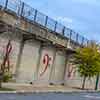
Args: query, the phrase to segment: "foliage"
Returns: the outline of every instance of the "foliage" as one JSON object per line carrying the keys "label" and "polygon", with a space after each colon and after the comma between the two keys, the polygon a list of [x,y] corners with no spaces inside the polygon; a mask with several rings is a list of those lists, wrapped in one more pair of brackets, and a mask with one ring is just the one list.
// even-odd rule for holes
{"label": "foliage", "polygon": [[8,88],[0,88],[0,91],[16,91],[14,89]]}
{"label": "foliage", "polygon": [[89,79],[95,76],[99,73],[100,73],[100,53],[98,52],[97,45],[93,44],[91,45],[90,45],[86,47],[77,49],[75,54],[74,55],[74,61],[73,61],[77,68],[79,73],[80,73],[80,76],[86,78],[82,80],[84,80],[83,87],[84,89],[85,79],[88,78],[89,78]]}
{"label": "foliage", "polygon": [[78,70],[78,71],[82,77],[84,76],[88,77],[92,77],[95,76],[99,71],[100,73],[100,53],[99,53],[91,48],[85,47],[87,48],[82,48],[77,50],[75,56],[74,54],[75,59],[73,60],[75,60],[75,64],[77,64]]}
{"label": "foliage", "polygon": [[12,75],[10,74],[4,74],[3,77],[3,82],[8,82],[12,77]]}

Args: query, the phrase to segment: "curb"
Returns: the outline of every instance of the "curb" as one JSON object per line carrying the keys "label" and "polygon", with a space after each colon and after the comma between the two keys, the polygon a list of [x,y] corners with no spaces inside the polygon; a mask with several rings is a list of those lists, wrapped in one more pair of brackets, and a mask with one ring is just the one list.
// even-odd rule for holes
{"label": "curb", "polygon": [[25,94],[38,93],[96,93],[100,92],[100,91],[98,91],[92,90],[94,91],[89,90],[83,91],[85,90],[81,91],[62,91],[56,90],[58,91],[52,90],[47,90],[49,91],[45,90],[40,91],[42,90],[37,90],[33,91],[35,90],[31,91],[19,90],[21,91],[0,91],[0,94]]}

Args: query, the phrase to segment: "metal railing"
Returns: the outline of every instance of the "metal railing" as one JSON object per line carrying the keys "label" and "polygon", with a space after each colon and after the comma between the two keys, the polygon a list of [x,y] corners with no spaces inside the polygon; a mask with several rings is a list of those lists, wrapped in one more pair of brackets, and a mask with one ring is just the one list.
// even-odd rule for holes
{"label": "metal railing", "polygon": [[9,10],[15,13],[16,13],[17,16],[20,16],[29,20],[32,22],[35,22],[47,28],[52,31],[64,36],[68,39],[69,39],[80,45],[84,45],[86,46],[88,42],[88,40],[82,36],[70,29],[66,27],[54,20],[43,14],[37,10],[31,7],[23,2],[19,0],[0,0],[0,7],[4,8],[5,9]]}

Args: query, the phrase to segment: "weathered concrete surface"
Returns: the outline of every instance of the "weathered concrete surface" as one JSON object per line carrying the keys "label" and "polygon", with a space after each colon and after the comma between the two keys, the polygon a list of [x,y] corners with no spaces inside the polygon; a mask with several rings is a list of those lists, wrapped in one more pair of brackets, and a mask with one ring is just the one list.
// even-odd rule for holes
{"label": "weathered concrete surface", "polygon": [[92,91],[96,92],[92,89],[87,89],[83,90],[75,88],[70,87],[68,86],[54,85],[53,86],[49,85],[33,85],[35,84],[31,85],[29,84],[25,84],[11,83],[3,83],[3,87],[8,87],[14,89],[15,89],[16,92],[10,91],[12,92],[7,92],[10,93],[17,93],[15,92],[21,93],[46,93],[53,92],[58,93],[56,92],[60,93],[58,92],[65,93],[72,93],[76,92],[74,93],[79,92],[84,92],[88,91],[86,92],[90,91],[91,93]]}
{"label": "weathered concrete surface", "polygon": [[[57,75],[58,74],[56,70],[59,70],[60,66],[66,66],[63,64],[64,65],[60,65],[62,64],[61,60],[59,64],[57,64],[57,59],[60,60],[60,57],[54,57],[58,55],[57,54],[55,51],[55,47],[66,49],[67,49],[67,44],[68,40],[64,38],[64,37],[51,32],[49,30],[45,29],[42,27],[36,24],[37,23],[32,24],[26,21],[21,18],[20,17],[20,22],[21,23],[17,24],[19,20],[14,14],[6,12],[7,11],[0,11],[0,20],[2,20],[6,25],[10,25],[13,27],[9,30],[15,32],[16,32],[16,27],[24,31],[19,34],[27,34],[30,36],[26,37],[28,36],[25,37],[26,39],[23,45],[24,46],[22,49],[22,45],[20,48],[19,46],[19,54],[17,58],[16,71],[17,76],[17,80],[21,82],[34,82],[34,80],[40,83],[47,83],[49,84],[50,79],[52,71],[56,68],[54,73],[52,74],[55,74],[55,79],[57,79],[57,81],[62,81],[64,76],[63,71],[64,73],[63,68],[60,77]],[[48,44],[50,42],[52,42],[52,46],[50,48],[50,44],[49,46],[45,46],[40,50],[39,50],[41,42],[42,41]],[[42,60],[48,60],[48,59],[43,57],[47,54],[50,60],[49,63],[47,62],[48,63],[46,67],[46,63]],[[35,36],[36,36],[37,40],[33,39],[35,38],[32,39],[31,34]],[[28,42],[27,38],[28,39],[33,40],[33,41]],[[55,67],[59,65],[59,68],[57,68]],[[66,58],[66,54],[65,56],[64,60]],[[41,54],[38,53],[41,51]],[[22,40],[23,36],[21,39]],[[40,45],[39,43],[40,41]],[[60,80],[58,79],[60,78]],[[24,32],[25,30],[25,33]],[[20,43],[21,45],[21,42]],[[53,46],[54,45],[56,46]],[[52,68],[53,67],[55,68]],[[40,75],[41,74],[43,75]]]}
{"label": "weathered concrete surface", "polygon": [[55,59],[53,67],[53,75],[51,81],[52,83],[57,84],[63,84],[64,82],[65,71],[66,65],[66,61],[67,63],[66,59],[67,57],[65,56],[67,56],[65,52],[66,51],[61,50],[57,50],[56,52]]}
{"label": "weathered concrete surface", "polygon": [[[66,69],[65,77],[64,81],[65,79],[65,84],[72,87],[79,87],[77,88],[82,87],[83,79],[84,78],[80,77],[80,75],[77,71],[76,66],[71,63],[68,61],[67,60]],[[94,77],[90,79],[87,78],[85,84],[86,89],[87,88],[91,88],[94,89],[95,88],[96,78],[97,77]],[[70,61],[70,58],[69,59]]]}
{"label": "weathered concrete surface", "polygon": [[[49,45],[50,46],[46,46],[42,48],[42,50],[39,64],[38,74],[38,78],[39,82],[44,83],[50,84],[49,83],[50,78],[49,80],[51,74],[51,72],[50,74],[53,64],[53,63],[55,52],[55,48],[54,48]],[[46,61],[47,63],[48,64],[45,63]],[[46,68],[47,68],[47,69],[46,70]]]}
{"label": "weathered concrete surface", "polygon": [[[37,23],[32,24],[20,18],[18,21],[18,18],[14,17],[16,16],[13,16],[10,14],[0,10],[0,20],[4,21],[5,23],[13,26],[16,26],[22,30],[26,31],[33,34],[37,36],[39,36],[43,39],[46,39],[51,41],[55,44],[58,44],[62,46],[67,47],[67,42],[68,40],[63,37],[58,35],[58,36],[54,33],[53,33],[46,29],[36,24]],[[15,24],[17,24],[20,19],[20,21],[18,25]]]}
{"label": "weathered concrete surface", "polygon": [[40,43],[39,42],[34,40],[34,42],[32,39],[31,41],[27,41],[25,42],[22,54],[22,57],[20,66],[18,76],[18,81],[21,82],[28,82],[29,83],[34,81],[35,79],[35,74],[38,61],[39,57],[38,59],[39,54],[38,51],[39,53]]}
{"label": "weathered concrete surface", "polygon": [[[32,24],[25,20],[21,18],[16,17],[16,15],[10,12],[6,11],[0,10],[0,21],[4,22],[4,31],[6,28],[6,32],[2,33],[0,36],[0,37],[5,41],[0,43],[2,46],[2,44],[5,45],[5,44],[9,39],[12,40],[12,44],[14,48],[14,54],[13,52],[14,57],[12,58],[14,58],[11,62],[12,65],[13,63],[13,68],[12,73],[16,75],[16,80],[19,82],[25,82],[29,83],[30,82],[42,84],[48,84],[52,82],[55,84],[60,84],[64,83],[71,86],[80,87],[82,82],[82,80],[77,73],[70,79],[69,77],[65,76],[66,75],[68,74],[68,67],[71,66],[65,63],[67,63],[66,59],[70,59],[68,54],[66,54],[67,51],[72,52],[77,48],[80,46],[76,44],[72,41],[70,41],[66,38],[45,28],[41,26],[36,24],[37,23]],[[20,46],[22,41],[22,39],[24,39],[24,43],[23,46]],[[95,84],[95,80],[92,81],[93,85],[91,85],[93,88]],[[89,80],[86,84],[87,85],[90,87],[90,84]],[[49,63],[47,60],[49,57]],[[74,73],[73,71],[72,75]],[[45,43],[46,45],[43,44]],[[8,26],[9,24],[9,28]],[[3,34],[3,38],[2,36]],[[66,72],[65,70],[66,68]]]}
{"label": "weathered concrete surface", "polygon": [[2,64],[4,59],[3,58],[6,52],[6,48],[9,40],[11,40],[11,44],[12,48],[9,56],[9,61],[11,69],[10,69],[13,75],[14,73],[15,75],[16,69],[17,56],[19,52],[19,48],[21,35],[20,34],[20,39],[18,35],[10,33],[11,32],[7,33],[9,32],[4,32],[6,33],[0,34],[0,64]]}
{"label": "weathered concrete surface", "polygon": [[[69,47],[70,49],[74,49],[80,47],[80,46],[73,41],[69,41],[69,39],[64,37],[64,36],[61,35],[51,31],[44,27],[39,25],[40,24],[33,23],[35,24],[32,24],[26,20],[24,20],[24,19],[20,17],[21,18],[16,17],[16,14],[11,13],[13,12],[7,11],[6,12],[1,10],[0,11],[0,20],[4,21],[5,23],[10,25],[15,26],[22,30],[26,31],[35,35],[41,37],[42,41],[43,40],[45,39],[53,42],[53,44],[57,44],[61,46],[66,48]],[[69,44],[67,43],[70,42]]]}

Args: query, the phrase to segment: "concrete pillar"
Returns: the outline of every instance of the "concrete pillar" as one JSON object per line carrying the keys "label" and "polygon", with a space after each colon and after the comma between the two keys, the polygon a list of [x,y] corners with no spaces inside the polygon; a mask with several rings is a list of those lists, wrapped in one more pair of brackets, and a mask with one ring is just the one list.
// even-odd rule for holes
{"label": "concrete pillar", "polygon": [[23,51],[24,45],[25,42],[23,38],[22,39],[20,43],[19,52],[17,59],[16,68],[15,76],[17,79],[19,72],[19,70],[21,62],[22,55]]}
{"label": "concrete pillar", "polygon": [[53,58],[53,62],[50,73],[49,82],[50,85],[53,85],[53,80],[52,79],[54,76],[55,72],[55,68],[54,64],[56,56],[56,50],[57,52],[56,48],[54,54]]}
{"label": "concrete pillar", "polygon": [[66,60],[64,73],[64,85],[66,85],[66,80],[67,82],[66,78],[67,80],[67,73],[68,75],[67,71],[68,67],[67,69],[69,61],[69,58],[70,60],[69,54],[66,54]]}
{"label": "concrete pillar", "polygon": [[42,53],[42,50],[43,46],[41,42],[40,48],[38,54],[39,52],[38,59],[38,60],[35,73],[34,72],[35,80],[36,82],[38,79],[38,74],[40,62]]}
{"label": "concrete pillar", "polygon": [[[64,84],[64,77],[65,77],[65,60],[64,60],[64,64],[63,63],[61,64],[61,60],[63,61],[61,58],[61,57],[63,57],[64,54],[63,54],[63,52],[66,52],[62,50],[62,51],[58,49],[57,48],[54,55],[54,61],[53,61],[53,65],[52,65],[51,73],[50,73],[50,79],[49,80],[50,80],[50,85],[53,85],[53,84]],[[59,53],[62,53],[60,57]],[[57,62],[57,60],[59,61]],[[60,58],[60,59],[59,58]],[[65,58],[64,58],[65,59]],[[61,60],[60,59],[61,59]],[[60,62],[60,63],[59,63]],[[59,65],[60,64],[60,65]],[[62,69],[61,69],[62,68]]]}
{"label": "concrete pillar", "polygon": [[65,85],[72,87],[81,87],[81,78],[78,73],[77,70],[76,68],[75,70],[75,65],[72,64],[71,60],[73,57],[73,53],[75,52],[68,51],[67,54],[67,61],[66,68],[65,81]]}
{"label": "concrete pillar", "polygon": [[64,83],[61,84],[64,85],[65,85],[65,80],[66,82],[65,78],[67,66],[66,66],[68,62],[67,63],[68,59],[67,55],[66,54],[65,64],[63,76]]}
{"label": "concrete pillar", "polygon": [[[50,71],[54,69],[52,69],[53,65],[52,67],[52,62],[50,62],[50,65],[48,65],[49,70],[48,68],[47,71],[45,72],[48,72],[44,74],[46,75],[40,76],[40,75],[42,64],[41,66],[41,61],[44,54],[48,52],[48,53],[51,58],[51,60],[52,58],[54,63],[54,56],[56,55],[56,51],[54,51],[54,54],[51,48],[53,47],[51,46],[53,45],[49,44],[48,45],[44,43],[45,44],[41,44],[39,52],[39,58],[38,56],[39,59],[38,60],[37,67],[35,75],[35,80],[37,80],[33,83],[44,84],[49,84],[49,79],[50,81],[52,71]],[[50,52],[49,49],[46,49],[50,46]],[[47,52],[47,50],[48,50],[48,51]],[[53,53],[53,54],[52,55],[52,53]],[[50,68],[50,66],[51,66],[51,67]]]}

